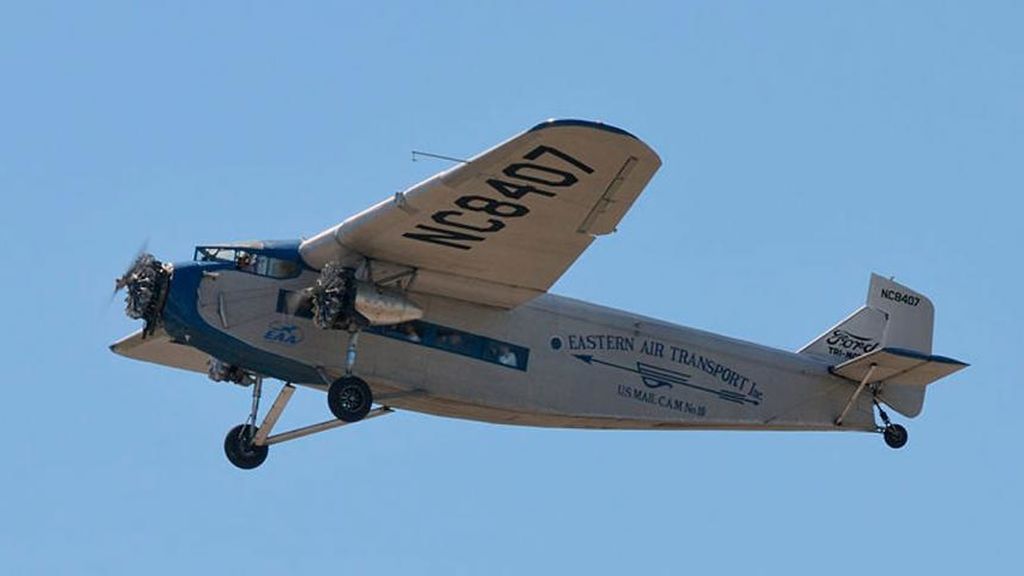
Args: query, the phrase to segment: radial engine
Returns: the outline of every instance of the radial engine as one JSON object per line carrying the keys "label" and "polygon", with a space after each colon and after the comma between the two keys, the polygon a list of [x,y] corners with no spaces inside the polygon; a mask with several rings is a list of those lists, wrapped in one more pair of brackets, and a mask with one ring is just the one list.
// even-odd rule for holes
{"label": "radial engine", "polygon": [[399,324],[423,317],[423,310],[408,298],[403,292],[375,284],[369,281],[357,279],[355,270],[336,263],[328,263],[322,270],[315,284],[310,290],[313,308],[313,319],[318,328],[332,330],[341,329],[355,331],[368,326]]}

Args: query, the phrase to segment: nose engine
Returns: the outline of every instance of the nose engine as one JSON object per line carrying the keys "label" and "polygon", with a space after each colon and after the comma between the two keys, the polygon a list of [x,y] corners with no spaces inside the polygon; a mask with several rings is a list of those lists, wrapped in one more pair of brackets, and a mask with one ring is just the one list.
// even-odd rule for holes
{"label": "nose engine", "polygon": [[125,311],[130,318],[144,320],[143,337],[151,335],[161,323],[163,309],[173,271],[173,265],[157,260],[152,254],[144,253],[137,257],[130,268],[120,277],[115,280],[115,293],[126,288]]}

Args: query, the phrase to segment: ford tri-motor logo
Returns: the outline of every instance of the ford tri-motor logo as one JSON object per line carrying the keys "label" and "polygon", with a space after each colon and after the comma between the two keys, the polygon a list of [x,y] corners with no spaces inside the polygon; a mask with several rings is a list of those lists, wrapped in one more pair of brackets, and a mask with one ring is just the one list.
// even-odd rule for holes
{"label": "ford tri-motor logo", "polygon": [[857,335],[842,329],[836,329],[832,333],[826,340],[830,354],[850,358],[871,352],[878,348],[879,342],[871,338]]}
{"label": "ford tri-motor logo", "polygon": [[304,337],[303,331],[298,326],[284,322],[279,321],[275,321],[270,323],[266,332],[263,337],[265,340],[277,343],[289,345],[294,345],[302,341]]}

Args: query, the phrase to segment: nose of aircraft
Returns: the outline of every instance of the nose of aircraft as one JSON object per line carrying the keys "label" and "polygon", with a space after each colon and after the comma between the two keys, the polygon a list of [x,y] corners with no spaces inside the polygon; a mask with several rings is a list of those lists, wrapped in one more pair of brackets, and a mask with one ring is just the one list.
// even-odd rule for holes
{"label": "nose of aircraft", "polygon": [[128,270],[120,277],[115,280],[115,291],[126,290],[125,311],[130,318],[145,320],[144,335],[152,334],[158,325],[160,317],[168,295],[174,266],[157,260],[151,253],[141,253]]}

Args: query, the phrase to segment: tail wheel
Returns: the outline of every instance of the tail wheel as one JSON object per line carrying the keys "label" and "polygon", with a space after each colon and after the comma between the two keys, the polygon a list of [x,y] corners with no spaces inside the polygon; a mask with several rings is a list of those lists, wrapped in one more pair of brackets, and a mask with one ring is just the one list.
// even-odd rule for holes
{"label": "tail wheel", "polygon": [[891,448],[896,449],[902,448],[908,442],[908,432],[901,424],[892,424],[885,427],[883,434],[885,443]]}
{"label": "tail wheel", "polygon": [[371,409],[373,398],[369,387],[362,379],[352,376],[347,376],[337,380],[331,384],[328,390],[328,406],[333,415],[340,420],[347,422],[355,422],[364,418]]}
{"label": "tail wheel", "polygon": [[261,465],[267,458],[269,451],[268,446],[257,446],[252,443],[259,428],[251,424],[241,424],[231,429],[225,438],[224,447],[227,458],[235,466],[242,469],[253,469]]}

